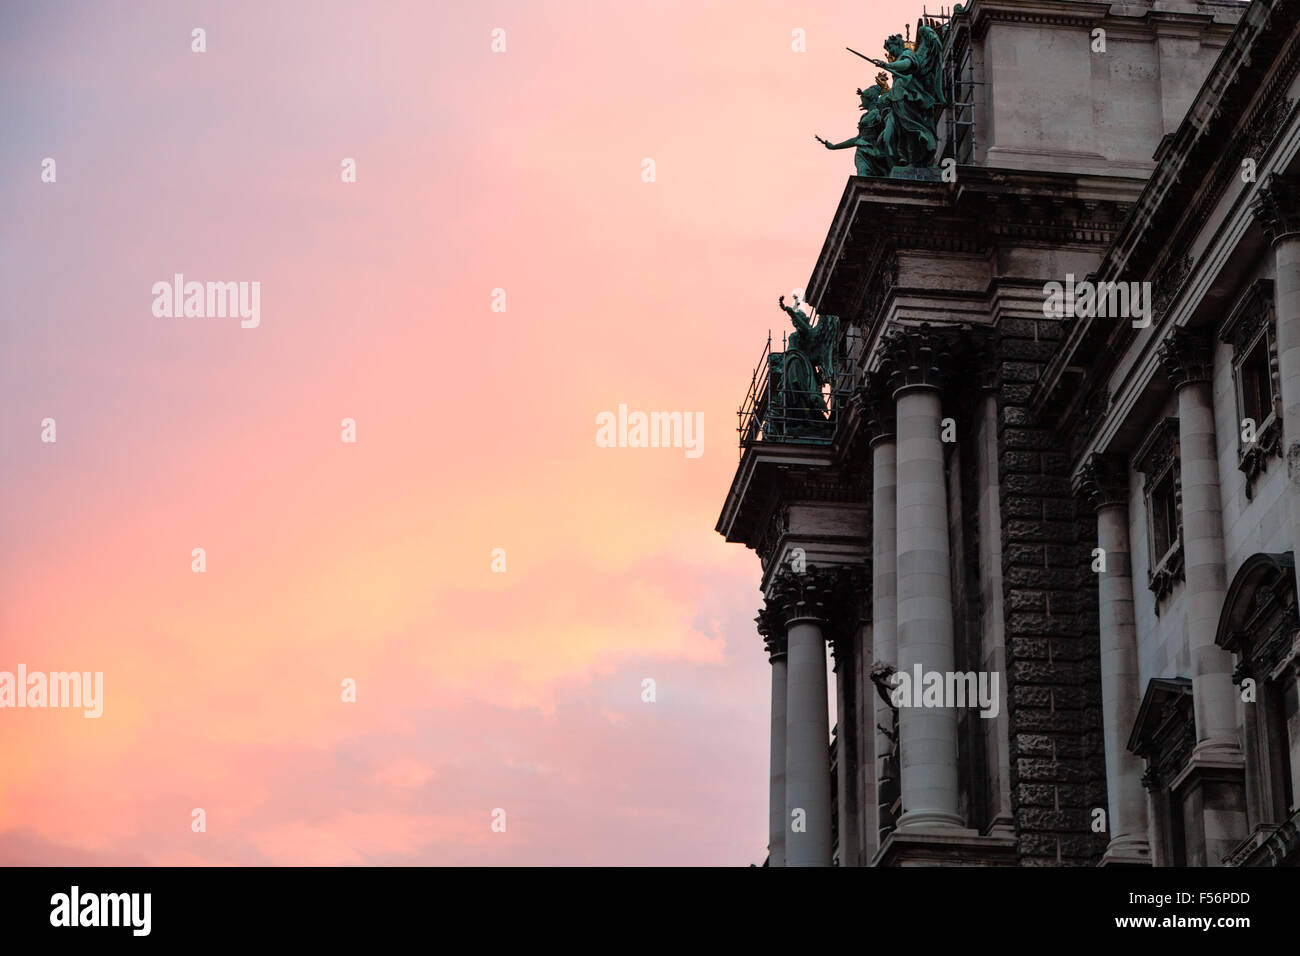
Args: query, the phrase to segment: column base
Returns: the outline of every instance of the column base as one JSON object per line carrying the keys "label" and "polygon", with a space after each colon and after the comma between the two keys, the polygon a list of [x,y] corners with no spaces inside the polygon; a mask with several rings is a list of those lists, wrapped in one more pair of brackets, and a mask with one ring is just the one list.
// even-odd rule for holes
{"label": "column base", "polygon": [[1189,758],[1190,763],[1200,763],[1204,765],[1227,766],[1244,766],[1244,754],[1236,740],[1205,740],[1197,743],[1193,749]]}
{"label": "column base", "polygon": [[960,815],[938,810],[917,810],[904,812],[898,819],[897,828],[901,830],[922,829],[940,829],[955,828],[961,830],[965,830],[965,821]]}
{"label": "column base", "polygon": [[1145,837],[1130,835],[1119,837],[1111,841],[1098,864],[1099,867],[1150,867],[1152,863],[1149,843]]}
{"label": "column base", "polygon": [[905,866],[1017,866],[1016,839],[1008,836],[980,836],[976,830],[948,826],[923,830],[915,827],[908,830],[895,830],[887,836],[869,865],[882,867]]}

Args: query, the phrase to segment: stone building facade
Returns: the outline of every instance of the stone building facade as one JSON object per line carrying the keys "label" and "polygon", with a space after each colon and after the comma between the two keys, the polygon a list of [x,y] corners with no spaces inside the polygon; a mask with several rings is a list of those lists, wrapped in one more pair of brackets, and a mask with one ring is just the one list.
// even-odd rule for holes
{"label": "stone building facade", "polygon": [[[942,24],[952,105],[941,122],[940,158],[956,160],[948,180],[850,177],[806,291],[817,314],[839,316],[840,338],[823,420],[789,427],[776,404],[778,356],[766,356],[741,417],[741,459],[716,530],[758,552],[762,573],[758,629],[772,666],[769,865],[1296,865],[1300,860],[1300,652],[1295,551],[1300,524],[1300,0],[1134,0],[975,0]],[[899,674],[998,677],[995,708],[898,701]],[[836,725],[828,734],[828,649]],[[1049,301],[1059,287],[1080,293],[1057,309]]]}

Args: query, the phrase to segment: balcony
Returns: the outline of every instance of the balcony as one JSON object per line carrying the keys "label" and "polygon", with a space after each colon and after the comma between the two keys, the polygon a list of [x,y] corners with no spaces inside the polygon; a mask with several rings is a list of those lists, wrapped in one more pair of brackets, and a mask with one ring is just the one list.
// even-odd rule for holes
{"label": "balcony", "polygon": [[813,379],[812,369],[793,369],[794,362],[807,363],[807,358],[799,352],[786,351],[783,339],[782,351],[772,352],[770,335],[753,373],[750,386],[738,413],[738,427],[740,455],[757,443],[831,445],[835,434],[839,408],[844,402],[847,393],[827,385],[816,391],[787,387],[786,382]]}

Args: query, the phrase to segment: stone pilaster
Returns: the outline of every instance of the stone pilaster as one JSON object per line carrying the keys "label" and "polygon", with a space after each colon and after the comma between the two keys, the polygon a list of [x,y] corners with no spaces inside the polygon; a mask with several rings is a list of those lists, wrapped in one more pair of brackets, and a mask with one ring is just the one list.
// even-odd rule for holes
{"label": "stone pilaster", "polygon": [[[897,450],[897,599],[898,669],[910,677],[918,666],[923,673],[949,674],[955,665],[950,546],[944,447],[940,437],[942,413],[940,392],[951,357],[949,341],[924,324],[918,328],[897,328],[884,341],[885,365],[896,408]],[[953,707],[900,707],[902,813],[897,827],[927,829],[965,826],[959,809],[958,718]]]}
{"label": "stone pilaster", "polygon": [[769,867],[782,867],[786,865],[785,835],[786,831],[785,812],[786,781],[787,655],[784,619],[772,606],[766,606],[759,611],[756,623],[771,665],[770,763],[769,784]]}
{"label": "stone pilaster", "polygon": [[1142,784],[1143,761],[1126,747],[1142,701],[1134,607],[1131,554],[1129,546],[1128,477],[1125,461],[1111,456],[1091,454],[1075,478],[1075,490],[1097,514],[1097,541],[1102,553],[1095,560],[1100,563],[1098,573],[1100,669],[1107,783],[1107,821],[1110,840],[1102,864],[1150,864],[1147,800]]}
{"label": "stone pilaster", "polygon": [[787,867],[830,866],[832,849],[831,828],[832,801],[830,775],[825,633],[832,580],[826,572],[810,565],[804,572],[783,571],[776,581],[774,597],[780,602],[787,643],[786,753],[785,838]]}

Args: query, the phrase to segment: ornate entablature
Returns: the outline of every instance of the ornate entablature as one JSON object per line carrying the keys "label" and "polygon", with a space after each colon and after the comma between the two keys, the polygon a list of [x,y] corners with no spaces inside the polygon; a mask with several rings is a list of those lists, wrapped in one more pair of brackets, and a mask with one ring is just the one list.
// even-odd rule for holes
{"label": "ornate entablature", "polygon": [[756,548],[760,561],[761,566],[765,571],[775,555],[778,544],[781,538],[789,529],[789,516],[788,507],[774,507],[770,513],[768,523]]}
{"label": "ornate entablature", "polygon": [[1104,382],[1095,385],[1086,379],[1080,387],[1084,397],[1079,404],[1070,446],[1071,455],[1076,458],[1093,439],[1106,419],[1111,407],[1111,397],[1109,389]]}
{"label": "ornate entablature", "polygon": [[1162,322],[1172,304],[1176,300],[1193,268],[1194,262],[1190,255],[1170,256],[1161,267],[1153,281],[1153,294],[1152,301],[1153,323],[1158,325]]}
{"label": "ornate entablature", "polygon": [[[1281,394],[1275,335],[1274,304],[1274,283],[1272,279],[1262,278],[1253,283],[1220,330],[1219,340],[1232,346],[1234,377],[1236,381],[1239,419],[1245,416],[1245,389],[1252,386],[1245,378],[1252,373],[1242,366],[1262,349],[1267,361],[1268,384],[1273,397]],[[1248,499],[1253,498],[1255,480],[1266,470],[1270,458],[1283,458],[1282,433],[1282,417],[1279,402],[1274,398],[1265,418],[1254,423],[1254,441],[1248,441],[1238,432],[1238,467],[1246,476],[1245,491]]]}
{"label": "ornate entablature", "polygon": [[[1166,418],[1155,427],[1135,456],[1134,469],[1145,476],[1143,488],[1146,504],[1148,531],[1148,587],[1156,595],[1156,613],[1159,614],[1160,602],[1170,594],[1175,584],[1184,579],[1184,554],[1181,525],[1181,476],[1179,464],[1179,436],[1178,419]],[[1166,532],[1171,540],[1167,548],[1161,553],[1155,533],[1157,516],[1162,514],[1166,523]],[[1162,510],[1166,488],[1172,496],[1172,509],[1165,515]]]}
{"label": "ornate entablature", "polygon": [[1128,743],[1128,750],[1147,760],[1147,769],[1142,778],[1143,785],[1150,791],[1159,792],[1175,780],[1185,767],[1196,744],[1196,733],[1193,707],[1192,682],[1186,678],[1159,678],[1150,680]]}

